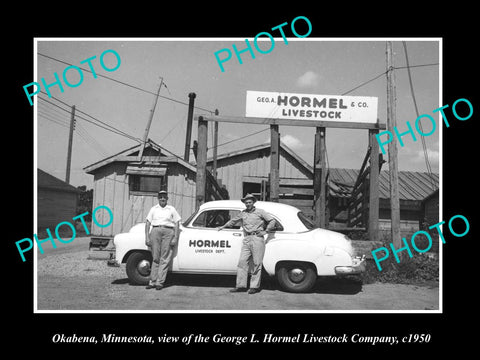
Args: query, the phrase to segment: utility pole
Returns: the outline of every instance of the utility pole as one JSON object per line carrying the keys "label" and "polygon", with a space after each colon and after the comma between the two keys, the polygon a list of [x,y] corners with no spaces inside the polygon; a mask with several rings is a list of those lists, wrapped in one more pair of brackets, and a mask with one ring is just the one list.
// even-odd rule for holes
{"label": "utility pole", "polygon": [[[390,189],[391,224],[391,229],[392,243],[397,250],[401,247],[400,220],[400,209],[398,183],[398,173],[397,150],[396,141],[391,141],[388,146]],[[395,82],[393,58],[393,45],[391,41],[387,41],[386,46],[387,78],[387,129],[392,134],[394,133],[394,129],[396,126],[396,99]]]}
{"label": "utility pole", "polygon": [[194,102],[196,95],[194,92],[188,94],[189,100],[187,119],[187,123],[186,138],[184,152],[184,161],[189,162],[190,147],[191,141],[192,126],[193,120]]}
{"label": "utility pole", "polygon": [[208,121],[203,120],[202,116],[200,116],[198,122],[198,140],[197,157],[196,155],[197,163],[196,186],[196,210],[206,201],[206,185],[207,177],[206,173],[207,153],[207,145],[208,125]]}
{"label": "utility pole", "polygon": [[160,91],[163,84],[163,76],[159,79],[161,80],[155,97],[153,106],[150,112],[149,118],[147,124],[144,134],[143,142],[140,150],[138,156],[138,161],[141,161],[143,156],[143,152],[145,147],[148,136],[149,131],[153,118]]}
{"label": "utility pole", "polygon": [[315,210],[315,225],[321,228],[326,228],[327,224],[326,209],[326,196],[327,198],[326,189],[327,189],[326,182],[327,169],[326,164],[326,145],[325,141],[326,131],[326,127],[316,127],[314,153],[314,188]]}
{"label": "utility pole", "polygon": [[69,133],[69,137],[67,155],[66,173],[65,180],[66,183],[70,183],[70,176],[71,162],[72,148],[73,138],[73,134],[75,123],[75,105],[73,105],[72,108],[71,113],[71,117]]}
{"label": "utility pole", "polygon": [[[218,121],[215,121],[214,124],[213,146],[213,164],[212,173],[216,181],[217,179],[217,157],[218,137]],[[218,109],[216,109],[215,115],[219,116],[218,115]]]}
{"label": "utility pole", "polygon": [[280,151],[280,137],[278,125],[270,125],[271,138],[270,156],[270,202],[279,202],[279,173]]}

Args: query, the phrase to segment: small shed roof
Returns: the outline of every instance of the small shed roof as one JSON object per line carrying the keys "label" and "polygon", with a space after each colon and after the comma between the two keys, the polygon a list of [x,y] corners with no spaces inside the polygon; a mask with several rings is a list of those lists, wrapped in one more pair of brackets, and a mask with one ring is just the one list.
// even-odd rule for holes
{"label": "small shed roof", "polygon": [[[196,173],[196,167],[183,160],[183,159],[172,153],[160,145],[155,143],[149,138],[145,145],[145,150],[150,149],[150,154],[152,149],[155,156],[147,155],[143,156],[142,163],[149,163],[153,165],[163,163],[173,162],[178,163]],[[142,144],[137,145],[129,148],[85,167],[84,166],[84,171],[89,174],[93,174],[97,169],[114,162],[125,162],[133,164],[137,163],[140,164],[136,157],[141,148]]]}
{"label": "small shed roof", "polygon": [[40,189],[46,189],[55,190],[59,191],[66,192],[80,193],[82,191],[60,179],[38,168],[37,171],[37,187]]}

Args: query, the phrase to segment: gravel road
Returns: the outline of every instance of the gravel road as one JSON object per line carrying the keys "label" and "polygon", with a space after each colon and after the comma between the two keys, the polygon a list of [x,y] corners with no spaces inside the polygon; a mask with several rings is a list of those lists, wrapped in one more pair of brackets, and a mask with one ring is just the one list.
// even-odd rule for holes
{"label": "gravel road", "polygon": [[227,291],[235,284],[235,276],[216,275],[169,275],[166,286],[162,291],[148,290],[143,286],[129,285],[124,266],[117,268],[108,267],[105,260],[89,260],[88,238],[77,238],[74,242],[55,249],[46,249],[44,254],[39,254],[37,261],[37,302],[38,310],[101,310],[140,310],[144,311],[163,310],[177,311],[250,310],[266,311],[289,310],[299,311],[308,310],[332,310],[336,311],[353,310],[439,310],[439,285],[427,286],[377,283],[363,285],[359,282],[345,279],[323,278],[319,280],[311,293],[303,294],[294,294],[281,291],[274,280],[263,281],[263,291],[254,295],[244,293],[232,294]]}

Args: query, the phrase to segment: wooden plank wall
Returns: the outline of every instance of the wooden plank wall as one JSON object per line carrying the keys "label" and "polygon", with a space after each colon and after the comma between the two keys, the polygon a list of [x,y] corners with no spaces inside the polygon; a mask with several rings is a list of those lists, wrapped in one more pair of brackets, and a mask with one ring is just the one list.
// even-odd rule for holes
{"label": "wooden plank wall", "polygon": [[[129,175],[125,173],[126,169],[126,163],[113,163],[98,169],[94,176],[93,197],[93,209],[101,205],[108,206],[113,213],[113,221],[111,225],[103,228],[98,226],[92,221],[91,230],[92,235],[111,236],[123,232],[127,232],[135,224],[144,222],[149,210],[158,203],[156,194],[150,196],[142,195],[130,195],[129,188]],[[184,220],[194,211],[195,205],[195,174],[191,171],[175,163],[169,165],[167,172],[167,190],[169,194],[169,203],[175,207]],[[109,213],[102,209],[96,213],[96,220],[101,224],[106,224],[109,220]]]}
{"label": "wooden plank wall", "polygon": [[37,195],[37,224],[38,228],[49,228],[53,234],[58,223],[65,221],[73,222],[72,218],[76,216],[77,194],[72,192],[57,191],[50,189],[39,188]]}
{"label": "wooden plank wall", "polygon": [[[260,177],[264,177],[268,179],[270,168],[270,159],[269,149],[254,152],[228,158],[218,160],[217,169],[218,177],[226,187],[229,193],[231,199],[238,199],[244,196],[243,191],[243,176]],[[294,162],[290,155],[281,148],[280,153],[279,178],[304,179],[312,179],[311,175],[306,172]]]}
{"label": "wooden plank wall", "polygon": [[195,211],[196,180],[195,173],[176,163],[173,163],[169,165],[167,172],[168,180],[168,189],[169,199],[168,203],[175,207],[175,208],[183,220],[185,220]]}

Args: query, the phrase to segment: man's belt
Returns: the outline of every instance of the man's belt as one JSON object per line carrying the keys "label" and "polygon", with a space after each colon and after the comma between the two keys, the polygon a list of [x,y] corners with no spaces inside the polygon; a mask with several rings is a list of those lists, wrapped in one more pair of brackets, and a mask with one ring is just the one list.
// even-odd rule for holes
{"label": "man's belt", "polygon": [[175,228],[171,226],[159,225],[152,225],[152,227],[158,227],[163,228],[172,229]]}
{"label": "man's belt", "polygon": [[248,236],[253,235],[257,235],[261,232],[263,232],[263,230],[256,230],[258,231],[248,232],[245,231],[245,234]]}

